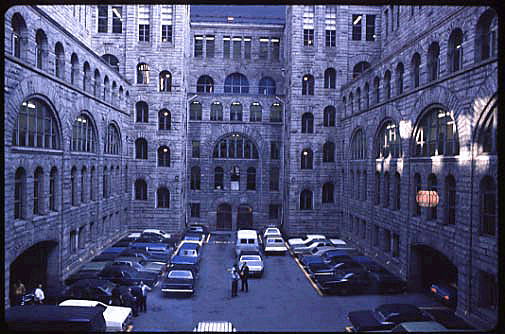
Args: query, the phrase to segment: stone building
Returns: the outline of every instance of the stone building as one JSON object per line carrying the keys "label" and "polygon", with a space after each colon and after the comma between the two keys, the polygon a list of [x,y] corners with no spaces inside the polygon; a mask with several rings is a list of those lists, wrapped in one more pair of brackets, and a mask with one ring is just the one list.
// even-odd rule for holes
{"label": "stone building", "polygon": [[[213,17],[190,17],[190,5],[85,5],[81,6],[14,6],[5,13],[5,235],[6,306],[13,283],[20,279],[31,285],[42,281],[51,296],[61,288],[62,280],[101,250],[128,233],[150,227],[177,234],[189,223],[204,223],[212,230],[231,230],[278,225],[289,236],[315,231],[341,237],[411,283],[413,290],[423,290],[432,281],[441,280],[458,286],[457,314],[480,326],[489,327],[497,320],[497,163],[496,148],[497,110],[497,14],[492,8],[480,7],[378,6],[287,6],[283,18]],[[415,200],[419,190],[437,192],[438,207],[421,207]]]}

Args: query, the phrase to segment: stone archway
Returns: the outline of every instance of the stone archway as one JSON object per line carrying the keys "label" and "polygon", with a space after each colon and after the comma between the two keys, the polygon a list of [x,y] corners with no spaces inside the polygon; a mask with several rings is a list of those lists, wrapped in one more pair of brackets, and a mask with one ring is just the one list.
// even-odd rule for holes
{"label": "stone archway", "polygon": [[232,230],[232,206],[226,203],[224,203],[219,205],[217,209],[216,220],[216,230]]}
{"label": "stone archway", "polygon": [[237,230],[244,229],[251,229],[253,225],[253,208],[246,204],[240,204],[238,208],[237,217]]}

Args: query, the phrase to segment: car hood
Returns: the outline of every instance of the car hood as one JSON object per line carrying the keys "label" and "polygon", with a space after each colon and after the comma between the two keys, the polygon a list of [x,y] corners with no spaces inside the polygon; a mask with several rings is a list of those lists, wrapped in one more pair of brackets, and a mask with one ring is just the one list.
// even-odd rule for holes
{"label": "car hood", "polygon": [[356,311],[348,313],[348,317],[352,324],[352,325],[356,331],[360,331],[375,330],[385,329],[392,326],[385,325],[381,323],[373,316],[373,311]]}
{"label": "car hood", "polygon": [[106,310],[102,313],[106,322],[107,330],[112,329],[122,331],[122,325],[128,318],[132,312],[131,308],[127,307],[113,306],[108,306]]}

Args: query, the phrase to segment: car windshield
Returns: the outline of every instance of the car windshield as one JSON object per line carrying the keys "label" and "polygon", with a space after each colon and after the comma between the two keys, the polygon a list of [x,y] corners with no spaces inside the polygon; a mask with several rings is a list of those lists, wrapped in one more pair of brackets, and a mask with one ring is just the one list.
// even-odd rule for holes
{"label": "car windshield", "polygon": [[243,264],[243,262],[246,262],[248,266],[261,266],[262,264],[262,262],[258,260],[249,260],[245,261],[241,261],[240,266],[240,268]]}
{"label": "car windshield", "polygon": [[267,238],[267,243],[271,243],[272,244],[277,243],[281,244],[283,243],[282,239],[273,239],[269,238],[268,240]]}
{"label": "car windshield", "polygon": [[258,256],[243,256],[239,259],[242,261],[261,261],[261,258]]}
{"label": "car windshield", "polygon": [[279,234],[279,233],[278,229],[274,228],[268,228],[265,233],[268,234]]}
{"label": "car windshield", "polygon": [[191,271],[177,270],[173,270],[169,272],[167,277],[170,278],[175,278],[192,279],[193,277]]}

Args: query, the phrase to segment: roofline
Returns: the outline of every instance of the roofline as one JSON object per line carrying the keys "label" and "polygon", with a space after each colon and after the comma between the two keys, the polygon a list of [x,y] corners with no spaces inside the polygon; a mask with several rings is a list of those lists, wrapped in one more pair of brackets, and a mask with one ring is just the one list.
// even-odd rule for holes
{"label": "roofline", "polygon": [[285,26],[285,24],[265,24],[243,23],[231,23],[209,22],[190,22],[190,26],[200,27],[209,26],[223,28],[245,28],[252,27],[256,28],[277,29],[283,29]]}

